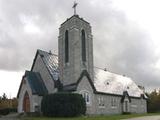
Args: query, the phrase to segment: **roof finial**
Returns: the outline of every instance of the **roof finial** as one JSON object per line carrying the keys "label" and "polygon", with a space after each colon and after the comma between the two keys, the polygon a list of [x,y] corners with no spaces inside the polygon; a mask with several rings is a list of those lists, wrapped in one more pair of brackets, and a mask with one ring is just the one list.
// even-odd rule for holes
{"label": "roof finial", "polygon": [[74,9],[74,15],[76,15],[76,8],[78,4],[75,0],[72,8]]}

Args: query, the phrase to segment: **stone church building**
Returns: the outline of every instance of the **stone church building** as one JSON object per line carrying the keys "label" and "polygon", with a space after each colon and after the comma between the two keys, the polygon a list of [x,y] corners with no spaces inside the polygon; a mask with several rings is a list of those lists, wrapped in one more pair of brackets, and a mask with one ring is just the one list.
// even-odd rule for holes
{"label": "stone church building", "polygon": [[58,55],[53,54],[42,50],[37,50],[31,69],[31,70],[25,72],[20,85],[17,97],[18,97],[18,112],[33,112],[40,111],[42,98],[44,95],[61,91],[67,91],[82,94],[86,102],[87,108],[86,114],[120,114],[124,112],[137,113],[147,113],[147,108],[146,104],[147,98],[143,90],[139,88],[131,78],[121,75],[116,74],[96,67],[94,67],[93,56],[93,36],[92,36],[90,23],[89,23],[82,18],[75,14],[62,23],[59,29],[58,46]]}

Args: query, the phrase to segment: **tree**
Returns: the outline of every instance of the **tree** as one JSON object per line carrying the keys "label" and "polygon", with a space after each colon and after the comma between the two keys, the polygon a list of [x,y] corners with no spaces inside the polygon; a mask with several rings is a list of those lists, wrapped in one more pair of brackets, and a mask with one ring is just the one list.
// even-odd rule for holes
{"label": "tree", "polygon": [[148,95],[148,112],[159,112],[160,110],[160,89],[159,91],[155,90],[153,91],[149,94]]}
{"label": "tree", "polygon": [[7,100],[8,99],[6,94],[4,93],[3,92],[2,99],[3,100]]}

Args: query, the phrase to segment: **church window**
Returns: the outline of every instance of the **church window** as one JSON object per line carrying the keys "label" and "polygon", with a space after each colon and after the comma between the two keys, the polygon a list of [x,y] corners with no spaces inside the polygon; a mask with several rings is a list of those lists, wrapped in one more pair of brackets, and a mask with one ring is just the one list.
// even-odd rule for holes
{"label": "church window", "polygon": [[65,62],[68,63],[69,61],[69,41],[68,30],[66,30],[65,35]]}
{"label": "church window", "polygon": [[98,100],[99,106],[100,108],[104,108],[105,107],[104,98],[103,97],[99,97]]}
{"label": "church window", "polygon": [[85,31],[83,30],[82,29],[81,34],[82,48],[82,61],[85,62],[86,60],[86,44]]}
{"label": "church window", "polygon": [[113,98],[111,100],[111,107],[114,108],[116,107],[116,100],[117,99]]}
{"label": "church window", "polygon": [[125,100],[124,103],[124,110],[125,112],[129,112],[129,101]]}
{"label": "church window", "polygon": [[35,112],[40,112],[40,106],[36,105],[35,108]]}
{"label": "church window", "polygon": [[85,91],[82,91],[80,92],[85,100],[86,104],[89,105],[91,103],[90,96],[89,92]]}

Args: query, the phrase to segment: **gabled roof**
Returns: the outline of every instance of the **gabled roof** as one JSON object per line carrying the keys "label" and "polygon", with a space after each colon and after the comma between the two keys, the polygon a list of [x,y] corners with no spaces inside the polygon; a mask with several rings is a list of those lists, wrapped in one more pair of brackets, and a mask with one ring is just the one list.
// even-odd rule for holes
{"label": "gabled roof", "polygon": [[[94,70],[94,83],[91,79],[87,71],[86,70],[82,71],[82,72],[79,78],[76,83],[71,84],[66,86],[64,86],[63,90],[69,91],[73,91],[76,90],[77,86],[83,77],[84,76],[86,76],[88,79],[92,87],[96,94],[97,93],[106,94],[110,95],[123,96],[123,92],[126,91],[130,95],[128,96],[136,97],[140,98],[144,93],[135,83],[131,78],[120,75],[107,71],[102,70],[95,67]],[[55,78],[56,74],[55,76],[56,73],[58,77],[59,72],[58,69],[58,56],[54,54],[46,52],[41,50],[37,50],[37,52],[36,56],[39,54],[53,79],[55,83],[57,83],[56,86],[58,87],[60,83],[60,81],[55,81],[58,78]],[[31,71],[33,68],[34,64],[33,62],[32,68]],[[145,98],[148,98],[146,97],[148,96],[144,95]],[[36,57],[35,58],[36,60]],[[34,61],[35,63],[35,60]]]}
{"label": "gabled roof", "polygon": [[142,93],[143,94],[145,93],[137,86],[133,80],[131,80],[131,78],[124,76],[109,72],[110,71],[106,71],[96,68],[94,68],[94,85],[96,89],[97,92],[109,93],[112,94],[123,95],[124,91],[128,91],[126,92],[130,95],[128,96],[137,97],[141,97]]}
{"label": "gabled roof", "polygon": [[129,102],[131,102],[131,99],[127,91],[124,91],[123,94],[121,101],[122,104],[124,101],[125,97],[128,97]]}
{"label": "gabled roof", "polygon": [[54,54],[50,53],[40,50],[38,50],[38,51],[44,62],[46,66],[50,72],[55,81],[56,77],[55,79],[55,74],[58,73],[58,56]]}
{"label": "gabled roof", "polygon": [[32,94],[36,94],[37,95],[42,96],[48,93],[48,91],[46,87],[47,86],[45,86],[40,74],[37,72],[26,71],[25,74],[22,79],[20,87],[18,92],[17,97],[19,97],[20,91],[23,84],[27,82],[22,82],[24,81],[28,81],[28,83],[32,91]]}
{"label": "gabled roof", "polygon": [[51,76],[53,80],[57,80],[56,75],[57,77],[59,72],[58,69],[58,56],[54,54],[53,54],[50,52],[43,51],[41,50],[37,50],[36,56],[35,57],[34,62],[31,69],[32,72],[36,59],[39,54],[41,58],[42,58],[43,62],[44,63],[46,67],[49,72],[49,73]]}
{"label": "gabled roof", "polygon": [[37,72],[26,71],[25,76],[25,80],[27,80],[32,90],[32,92],[33,94],[44,95],[48,93],[48,92],[45,85],[44,84],[44,83],[39,73]]}
{"label": "gabled roof", "polygon": [[77,81],[78,82],[68,85],[64,86],[63,89],[65,91],[75,91],[77,89],[78,85],[81,81],[83,77],[87,77],[87,79],[89,82],[94,92],[96,91],[95,87],[92,81],[88,72],[86,71],[88,70],[83,70],[81,74],[80,75],[80,76]]}

